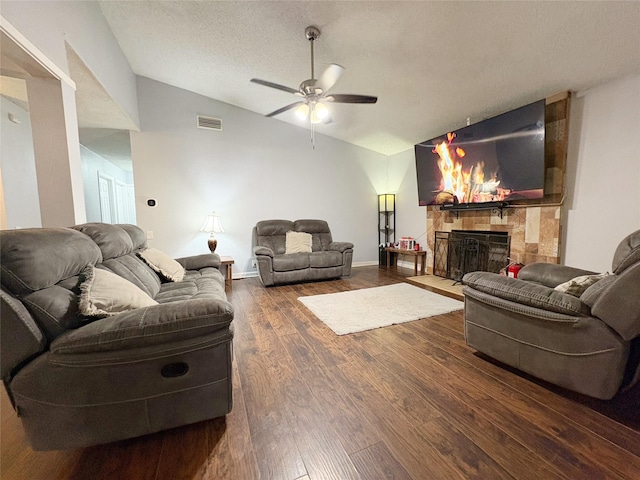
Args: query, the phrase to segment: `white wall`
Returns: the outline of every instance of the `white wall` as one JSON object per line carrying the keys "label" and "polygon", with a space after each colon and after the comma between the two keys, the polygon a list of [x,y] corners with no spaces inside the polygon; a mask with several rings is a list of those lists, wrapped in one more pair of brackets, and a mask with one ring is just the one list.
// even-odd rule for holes
{"label": "white wall", "polygon": [[107,92],[129,117],[135,125],[139,124],[137,105],[135,76],[118,43],[103,15],[98,2],[92,1],[2,1],[1,14],[60,69],[69,74],[65,41],[71,46]]}
{"label": "white wall", "polygon": [[[102,14],[98,2],[2,2],[3,24],[15,28],[26,40],[25,45],[31,43],[40,55],[64,73],[69,74],[65,45],[70,45],[113,99],[132,121],[135,126],[138,120],[135,76]],[[63,226],[86,221],[79,145],[75,93],[67,82],[58,82],[56,96],[44,91],[47,86],[52,93],[54,89],[39,78],[30,77],[27,88],[32,112],[32,122],[42,226]]]}
{"label": "white wall", "polygon": [[[177,257],[207,252],[207,234],[198,231],[208,212],[215,210],[221,217],[226,232],[218,235],[218,254],[234,256],[235,262],[234,275],[241,276],[256,273],[250,266],[252,229],[258,220],[314,218],[327,219],[335,241],[349,241],[355,244],[354,263],[377,263],[377,195],[387,157],[322,135],[316,135],[316,148],[312,149],[308,130],[285,123],[149,79],[140,77],[137,81],[141,132],[132,132],[131,143],[135,183],[138,225],[155,235],[149,244]],[[196,128],[196,114],[222,118],[223,131],[212,131]],[[158,206],[151,208],[146,205],[146,198],[157,198]]]}
{"label": "white wall", "polygon": [[[19,228],[42,227],[41,220],[33,142],[29,112],[4,97],[0,97],[0,142],[2,178],[5,196],[7,228]],[[19,124],[10,121],[8,117],[11,112],[20,122]]]}
{"label": "white wall", "polygon": [[610,271],[613,254],[620,240],[633,231],[640,229],[640,74],[617,80],[577,94],[572,98],[567,175],[567,195],[564,206],[565,211],[564,246],[563,264],[601,272]]}
{"label": "white wall", "polygon": [[[426,206],[418,206],[418,197],[414,148],[388,157],[389,174],[387,176],[389,193],[396,193],[396,240],[403,236],[412,236],[420,245],[422,249],[428,249],[427,242],[427,236],[432,236],[433,232],[426,232]],[[433,261],[432,252],[427,251],[427,264]]]}

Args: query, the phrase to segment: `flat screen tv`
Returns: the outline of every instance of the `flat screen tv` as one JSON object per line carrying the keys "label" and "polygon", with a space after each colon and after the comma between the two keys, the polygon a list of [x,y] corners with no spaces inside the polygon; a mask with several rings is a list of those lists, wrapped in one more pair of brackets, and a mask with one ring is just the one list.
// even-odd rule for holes
{"label": "flat screen tv", "polygon": [[459,129],[416,145],[415,151],[419,206],[432,205],[471,207],[481,204],[507,203],[515,200],[543,198],[544,192],[545,171],[544,162],[545,130],[545,99]]}

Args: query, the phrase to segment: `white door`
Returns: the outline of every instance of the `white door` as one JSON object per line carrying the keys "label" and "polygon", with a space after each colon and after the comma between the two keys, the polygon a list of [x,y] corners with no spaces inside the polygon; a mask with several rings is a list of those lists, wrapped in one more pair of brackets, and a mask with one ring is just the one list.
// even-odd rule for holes
{"label": "white door", "polygon": [[113,178],[98,172],[100,206],[101,214],[101,221],[105,223],[114,223],[116,216],[114,188],[114,183]]}
{"label": "white door", "polygon": [[122,182],[115,180],[115,195],[116,217],[116,223],[128,223],[127,219],[126,204],[126,185]]}
{"label": "white door", "polygon": [[125,201],[126,209],[125,207],[126,214],[126,218],[125,222],[131,224],[136,224],[135,196],[134,185],[132,184],[127,184],[125,192]]}

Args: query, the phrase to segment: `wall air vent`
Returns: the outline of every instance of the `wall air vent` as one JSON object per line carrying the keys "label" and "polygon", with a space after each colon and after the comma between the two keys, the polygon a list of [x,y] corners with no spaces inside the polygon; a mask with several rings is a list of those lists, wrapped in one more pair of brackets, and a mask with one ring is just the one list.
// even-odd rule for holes
{"label": "wall air vent", "polygon": [[197,127],[204,129],[220,131],[222,130],[222,120],[218,118],[210,117],[201,115],[197,115]]}

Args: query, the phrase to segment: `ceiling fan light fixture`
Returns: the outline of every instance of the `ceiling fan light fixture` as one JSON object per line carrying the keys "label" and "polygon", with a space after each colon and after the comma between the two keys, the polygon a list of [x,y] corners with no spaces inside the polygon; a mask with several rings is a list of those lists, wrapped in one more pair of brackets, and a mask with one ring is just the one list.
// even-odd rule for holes
{"label": "ceiling fan light fixture", "polygon": [[295,109],[295,114],[300,120],[304,120],[308,118],[309,112],[309,106],[305,103],[303,103]]}
{"label": "ceiling fan light fixture", "polygon": [[318,124],[322,122],[322,120],[318,115],[315,107],[311,111],[309,119],[311,124]]}
{"label": "ceiling fan light fixture", "polygon": [[328,117],[329,111],[327,107],[321,102],[315,102],[317,103],[312,103],[311,107],[310,118],[310,123],[315,124],[322,123],[324,119]]}
{"label": "ceiling fan light fixture", "polygon": [[315,105],[314,112],[318,119],[323,120],[329,115],[329,111],[327,107],[321,102],[319,102]]}

